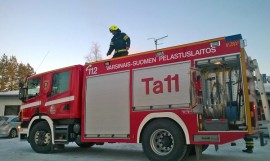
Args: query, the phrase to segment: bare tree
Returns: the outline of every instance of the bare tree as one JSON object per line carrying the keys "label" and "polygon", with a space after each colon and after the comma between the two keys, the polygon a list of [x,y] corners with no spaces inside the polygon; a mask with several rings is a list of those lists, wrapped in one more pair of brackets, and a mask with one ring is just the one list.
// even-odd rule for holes
{"label": "bare tree", "polygon": [[102,60],[102,55],[99,53],[101,53],[99,44],[96,42],[92,42],[92,46],[91,47],[90,52],[85,58],[87,62],[93,62],[97,61]]}

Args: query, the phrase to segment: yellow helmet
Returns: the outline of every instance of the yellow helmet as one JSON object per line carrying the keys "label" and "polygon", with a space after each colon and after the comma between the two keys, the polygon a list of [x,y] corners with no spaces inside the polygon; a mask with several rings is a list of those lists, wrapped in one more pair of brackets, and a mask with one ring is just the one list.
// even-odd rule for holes
{"label": "yellow helmet", "polygon": [[111,31],[115,31],[119,29],[116,25],[112,25],[109,29]]}

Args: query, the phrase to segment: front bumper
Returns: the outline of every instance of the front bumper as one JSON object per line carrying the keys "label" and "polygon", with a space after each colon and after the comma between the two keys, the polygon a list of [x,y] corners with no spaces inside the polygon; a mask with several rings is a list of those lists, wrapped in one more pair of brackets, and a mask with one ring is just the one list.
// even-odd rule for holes
{"label": "front bumper", "polygon": [[22,140],[27,140],[28,134],[28,129],[26,128],[19,128],[19,139]]}

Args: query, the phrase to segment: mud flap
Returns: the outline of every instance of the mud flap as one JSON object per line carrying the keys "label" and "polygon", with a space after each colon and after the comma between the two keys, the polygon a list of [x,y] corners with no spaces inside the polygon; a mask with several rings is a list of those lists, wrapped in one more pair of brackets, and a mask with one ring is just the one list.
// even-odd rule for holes
{"label": "mud flap", "polygon": [[202,155],[202,145],[200,145],[196,144],[195,147],[196,156],[196,160],[199,161],[201,159]]}

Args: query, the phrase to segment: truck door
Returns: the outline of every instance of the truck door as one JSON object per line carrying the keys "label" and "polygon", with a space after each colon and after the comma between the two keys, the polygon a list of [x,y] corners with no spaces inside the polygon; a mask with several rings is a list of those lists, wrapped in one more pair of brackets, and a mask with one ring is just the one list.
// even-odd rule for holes
{"label": "truck door", "polygon": [[130,107],[129,103],[130,99],[129,97],[130,93],[129,87],[130,83],[130,71],[123,71],[119,72],[100,75],[87,77],[86,83],[85,104],[85,127],[85,138],[128,138],[130,133]]}
{"label": "truck door", "polygon": [[47,85],[46,89],[47,91],[46,96],[47,94],[47,100],[45,104],[45,110],[47,110],[47,113],[51,115],[51,117],[56,119],[73,118],[79,117],[80,109],[79,111],[80,108],[78,104],[79,99],[80,84],[79,79],[80,67],[74,66],[73,67],[67,68],[60,70],[55,71],[46,75],[45,82]]}
{"label": "truck door", "polygon": [[190,101],[190,72],[189,74],[190,66],[190,62],[180,62],[178,63],[168,64],[146,68],[137,69],[133,71],[133,109],[137,111],[140,110],[163,109],[173,108],[178,107],[189,107]]}

